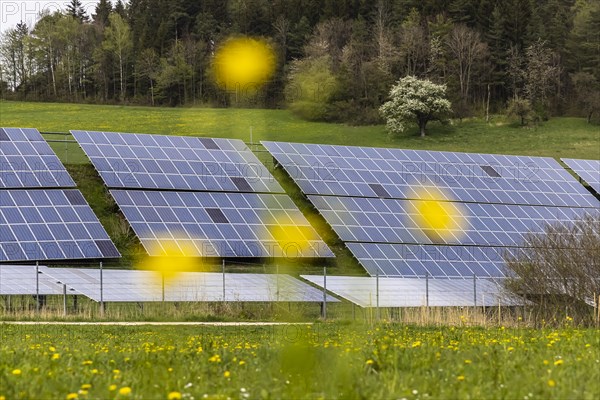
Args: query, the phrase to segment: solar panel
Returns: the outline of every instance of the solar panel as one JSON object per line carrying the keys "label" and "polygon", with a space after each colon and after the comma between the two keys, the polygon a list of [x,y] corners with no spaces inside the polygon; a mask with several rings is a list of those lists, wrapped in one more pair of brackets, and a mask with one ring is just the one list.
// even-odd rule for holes
{"label": "solar panel", "polygon": [[438,200],[451,200],[465,202],[559,206],[598,207],[597,200],[552,158],[480,154],[377,148],[272,142],[261,142],[306,194],[405,199],[420,199],[424,192]]}
{"label": "solar panel", "polygon": [[193,249],[193,255],[208,257],[333,257],[332,253],[290,198],[285,195],[263,194],[189,192],[134,191],[112,190],[111,193],[128,221],[150,255],[160,255],[164,250],[160,242],[176,241],[178,246],[187,249]]}
{"label": "solar panel", "polygon": [[78,190],[48,190],[44,189],[30,190],[0,190],[0,261],[54,260],[96,258],[114,258],[121,256],[90,207]]}
{"label": "solar panel", "polygon": [[[102,300],[106,302],[155,302],[164,301],[171,302],[212,302],[221,301],[244,302],[323,302],[323,292],[288,275],[264,274],[244,274],[225,273],[225,299],[223,295],[223,274],[217,273],[187,272],[172,277],[166,277],[164,283],[164,293],[162,277],[156,272],[140,270],[120,270],[104,269],[103,273]],[[73,287],[94,301],[100,302],[100,269],[41,268],[43,274]],[[328,294],[327,302],[337,302],[338,300]]]}
{"label": "solar panel", "polygon": [[247,147],[242,141],[238,140],[140,134],[127,134],[108,132],[70,131],[93,164],[108,187],[114,188],[182,190],[203,191],[246,192],[263,192],[284,193],[283,189],[266,168]]}
{"label": "solar panel", "polygon": [[[327,290],[353,303],[365,308],[380,307],[420,307],[427,306],[438,307],[457,306],[464,307],[477,305],[489,307],[501,305],[506,306],[512,306],[523,304],[522,300],[506,294],[502,287],[501,281],[482,279],[477,279],[475,291],[473,281],[461,279],[431,279],[427,281],[423,279],[397,278],[379,278],[378,284],[376,278],[369,277],[327,276],[326,281]],[[324,286],[324,276],[302,275],[301,277],[320,287]]]}
{"label": "solar panel", "polygon": [[308,196],[310,200],[341,239],[346,242],[433,244],[453,244],[487,246],[522,246],[527,232],[543,233],[547,225],[553,223],[571,223],[587,214],[598,215],[598,209],[536,206],[465,203],[449,211],[451,220],[464,219],[465,225],[454,231],[449,232],[447,239],[429,237],[416,222],[418,218],[412,202],[407,200],[320,196]]}
{"label": "solar panel", "polygon": [[[56,281],[43,274],[39,273],[36,283],[36,267],[30,266],[0,265],[0,295],[35,295],[38,293],[41,295],[63,295],[63,286],[56,283]],[[67,293],[72,294],[70,290]],[[44,268],[40,266],[39,269]]]}
{"label": "solar panel", "polygon": [[567,159],[560,159],[592,188],[595,192],[600,194],[600,160],[589,160]]}
{"label": "solar panel", "polygon": [[424,278],[428,276],[434,278],[470,278],[474,276],[490,278],[495,278],[507,276],[505,261],[505,255],[515,253],[515,248],[464,246],[415,245],[399,244],[360,243],[346,243],[347,247],[371,276],[401,277],[408,278]]}
{"label": "solar panel", "polygon": [[0,128],[0,188],[40,188],[63,187],[75,187],[74,182],[54,152],[36,129],[26,128]]}

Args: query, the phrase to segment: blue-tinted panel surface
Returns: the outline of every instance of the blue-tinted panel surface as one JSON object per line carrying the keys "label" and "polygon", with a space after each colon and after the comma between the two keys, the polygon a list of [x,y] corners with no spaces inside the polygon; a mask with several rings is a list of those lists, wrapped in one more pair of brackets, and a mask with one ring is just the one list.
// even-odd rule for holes
{"label": "blue-tinted panel surface", "polygon": [[29,128],[0,128],[0,188],[32,188],[73,187],[75,184],[59,159],[37,130]]}
{"label": "blue-tinted panel surface", "polygon": [[139,134],[128,134],[105,132],[70,131],[92,162],[107,186],[113,188],[130,188],[203,191],[246,192],[267,192],[280,193],[285,192],[271,174],[242,141],[237,140]]}
{"label": "blue-tinted panel surface", "polygon": [[428,276],[434,278],[463,277],[502,277],[507,275],[505,260],[506,255],[514,254],[515,248],[460,246],[416,245],[363,243],[347,243],[348,247],[353,254],[372,276],[403,277],[422,277]]}
{"label": "blue-tinted panel surface", "polygon": [[600,194],[600,160],[588,160],[566,159],[561,160],[578,175],[582,179],[590,185],[595,192]]}
{"label": "blue-tinted panel surface", "polygon": [[459,222],[460,229],[448,233],[444,239],[428,236],[416,222],[418,219],[414,205],[408,200],[319,196],[308,196],[311,201],[343,241],[352,242],[431,244],[454,244],[484,246],[522,246],[527,232],[542,233],[549,223],[571,223],[587,214],[598,214],[600,210],[588,208],[576,208],[466,203],[448,210],[450,218]]}
{"label": "blue-tinted panel surface", "polygon": [[380,197],[402,199],[417,199],[427,195],[442,200],[482,203],[588,207],[598,207],[598,201],[552,158],[442,152],[429,151],[270,142],[261,142],[306,194],[366,197]]}
{"label": "blue-tinted panel surface", "polygon": [[332,253],[290,198],[285,195],[228,193],[182,192],[138,191],[111,190],[111,193],[135,232],[150,255],[160,255],[163,250],[161,242],[176,243],[188,252],[205,257],[332,257]]}
{"label": "blue-tinted panel surface", "polygon": [[53,260],[94,258],[115,258],[121,256],[90,207],[78,190],[0,190],[0,261]]}

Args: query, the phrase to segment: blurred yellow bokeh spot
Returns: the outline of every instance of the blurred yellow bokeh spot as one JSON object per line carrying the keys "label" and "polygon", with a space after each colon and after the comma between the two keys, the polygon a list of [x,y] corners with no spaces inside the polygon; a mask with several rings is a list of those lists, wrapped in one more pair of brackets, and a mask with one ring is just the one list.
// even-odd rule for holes
{"label": "blurred yellow bokeh spot", "polygon": [[269,80],[273,74],[275,70],[276,57],[273,48],[266,41],[247,37],[239,37],[227,40],[218,50],[215,55],[213,62],[213,68],[217,84],[224,89],[230,89],[243,88],[251,84],[259,86],[263,84]]}
{"label": "blurred yellow bokeh spot", "polygon": [[[290,216],[283,214],[278,215],[276,213],[272,224],[268,226],[268,231],[279,247],[276,252],[278,256],[284,257],[290,259],[300,257],[311,250],[311,242],[318,240],[317,234],[311,227],[306,225],[306,221],[296,221]],[[273,240],[270,238],[263,238],[266,240]]]}
{"label": "blurred yellow bokeh spot", "polygon": [[439,189],[423,188],[418,191],[420,199],[412,201],[413,212],[416,216],[416,223],[429,238],[435,242],[444,242],[459,238],[462,234],[467,224],[467,219],[464,210],[458,204],[449,201],[439,200],[448,198]]}
{"label": "blurred yellow bokeh spot", "polygon": [[178,274],[184,272],[194,272],[201,271],[202,267],[198,257],[199,255],[197,249],[184,241],[179,241],[172,239],[165,239],[159,241],[149,253],[158,255],[146,257],[144,261],[140,264],[140,269],[150,270],[157,272],[156,279],[169,278],[173,278]]}

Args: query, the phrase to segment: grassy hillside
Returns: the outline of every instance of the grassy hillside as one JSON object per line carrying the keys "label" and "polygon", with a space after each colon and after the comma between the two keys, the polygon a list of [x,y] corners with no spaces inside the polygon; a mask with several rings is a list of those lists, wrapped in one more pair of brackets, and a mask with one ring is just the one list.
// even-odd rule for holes
{"label": "grassy hillside", "polygon": [[[314,123],[303,121],[284,110],[218,109],[186,108],[158,108],[35,103],[0,102],[0,126],[34,127],[43,132],[67,132],[72,129],[77,129],[237,138],[249,142],[252,129],[254,142],[269,140],[441,150],[507,154],[600,159],[600,126],[586,124],[583,119],[569,118],[553,119],[536,128],[522,128],[498,116],[489,124],[477,119],[446,125],[430,124],[430,137],[419,138],[415,128],[398,137],[390,137],[382,126],[354,127],[338,124]],[[46,136],[52,146],[71,173],[90,204],[124,256],[117,265],[129,266],[138,262],[145,252],[120,215],[98,176],[79,147],[74,143],[63,143],[65,139],[72,140],[69,136],[54,135]],[[295,185],[282,170],[273,171],[271,155],[263,151],[257,151],[257,155],[269,168],[337,255],[333,265],[336,273],[359,274],[364,272],[320,216],[312,208]],[[291,265],[287,272],[319,273],[321,266],[312,264]],[[263,265],[255,266],[262,271]]]}
{"label": "grassy hillside", "polygon": [[388,135],[383,126],[353,127],[339,124],[311,123],[299,119],[285,110],[178,108],[157,108],[44,103],[0,102],[0,122],[2,126],[34,127],[47,132],[67,132],[71,129],[104,130],[128,132],[211,136],[215,137],[236,138],[249,142],[251,129],[253,133],[253,141],[274,140],[332,144],[342,144],[436,150],[460,151],[505,154],[600,159],[600,126],[587,124],[583,118],[554,118],[536,128],[523,128],[500,117],[494,117],[489,125],[481,120],[468,120],[444,126],[434,123],[429,126],[429,136],[423,139],[419,138],[415,128],[393,138]]}

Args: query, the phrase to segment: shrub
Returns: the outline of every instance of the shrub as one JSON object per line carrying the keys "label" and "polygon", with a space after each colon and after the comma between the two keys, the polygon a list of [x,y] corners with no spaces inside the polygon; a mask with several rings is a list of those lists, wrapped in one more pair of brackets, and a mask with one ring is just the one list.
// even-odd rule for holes
{"label": "shrub", "polygon": [[583,317],[589,316],[590,306],[597,303],[600,292],[600,213],[587,215],[571,224],[548,225],[543,234],[531,234],[527,236],[524,246],[513,254],[506,256],[507,267],[512,277],[506,281],[506,288],[512,293],[525,296],[543,306],[561,310],[569,309],[573,313]]}

